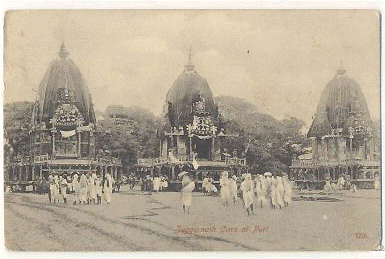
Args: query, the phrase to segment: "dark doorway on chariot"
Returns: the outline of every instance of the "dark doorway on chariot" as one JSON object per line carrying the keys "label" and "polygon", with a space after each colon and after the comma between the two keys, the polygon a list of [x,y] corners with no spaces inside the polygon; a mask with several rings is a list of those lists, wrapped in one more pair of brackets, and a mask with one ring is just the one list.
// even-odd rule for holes
{"label": "dark doorway on chariot", "polygon": [[211,143],[210,139],[203,139],[195,138],[194,143],[195,141],[195,148],[194,152],[197,153],[197,158],[200,159],[210,159]]}

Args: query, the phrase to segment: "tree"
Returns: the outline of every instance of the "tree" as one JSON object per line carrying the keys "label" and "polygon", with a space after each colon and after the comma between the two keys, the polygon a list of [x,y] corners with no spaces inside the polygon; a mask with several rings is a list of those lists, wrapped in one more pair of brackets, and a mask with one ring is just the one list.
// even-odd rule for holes
{"label": "tree", "polygon": [[23,155],[28,154],[30,149],[29,141],[29,131],[31,128],[31,120],[33,108],[33,102],[15,102],[14,103],[6,104],[4,106],[4,125],[5,133],[8,143],[13,151],[13,155]]}
{"label": "tree", "polygon": [[155,157],[159,156],[159,141],[157,138],[157,118],[149,111],[144,108],[116,106],[108,106],[105,112],[103,121],[100,123],[100,127],[98,135],[97,148],[103,152],[107,152],[113,156],[120,158],[124,167],[128,171],[132,170],[136,163],[138,158],[142,158]]}
{"label": "tree", "polygon": [[301,132],[305,122],[293,117],[280,121],[267,114],[259,113],[255,106],[242,99],[226,96],[221,96],[216,98],[221,116],[222,123],[227,135],[232,135],[237,137],[227,139],[224,144],[230,153],[235,149],[239,150],[242,155],[247,158],[250,173],[262,173],[268,171],[276,173],[287,171],[293,158],[299,155],[303,152],[303,147],[307,145],[306,138]]}

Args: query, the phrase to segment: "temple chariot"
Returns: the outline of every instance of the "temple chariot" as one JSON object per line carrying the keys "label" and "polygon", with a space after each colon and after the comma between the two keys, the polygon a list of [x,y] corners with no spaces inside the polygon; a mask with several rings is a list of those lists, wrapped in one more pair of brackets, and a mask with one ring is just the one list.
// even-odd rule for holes
{"label": "temple chariot", "polygon": [[5,184],[12,187],[18,186],[22,191],[28,186],[36,187],[40,182],[46,181],[50,173],[71,175],[75,172],[80,173],[88,173],[95,172],[103,175],[108,172],[117,180],[120,176],[123,169],[119,158],[112,157],[105,153],[96,151],[96,135],[98,134],[91,96],[79,69],[68,57],[69,54],[64,44],[60,47],[59,58],[51,63],[40,85],[38,98],[33,107],[32,126],[28,131],[29,135],[29,155],[9,157],[5,167]]}
{"label": "temple chariot", "polygon": [[189,60],[183,72],[176,80],[167,94],[162,124],[159,129],[160,156],[156,158],[146,158],[138,159],[137,168],[137,174],[151,176],[166,176],[170,183],[171,190],[178,182],[177,176],[183,171],[194,172],[194,179],[199,183],[208,175],[213,179],[215,184],[219,183],[220,174],[224,171],[227,171],[238,176],[247,171],[246,159],[227,154],[226,150],[223,144],[225,138],[232,137],[226,134],[220,120],[217,105],[214,103],[213,94],[206,79],[200,75],[195,71],[195,67],[191,61],[191,50]]}
{"label": "temple chariot", "polygon": [[376,129],[371,119],[365,98],[361,91],[360,87],[356,81],[347,76],[346,70],[341,67],[337,72],[333,79],[329,82],[323,91],[313,122],[307,134],[312,143],[311,152],[294,159],[290,171],[290,176],[297,184],[302,189],[321,189],[327,180],[336,183],[341,176],[346,180],[362,189],[374,188],[375,182],[380,180],[380,139],[378,129]]}

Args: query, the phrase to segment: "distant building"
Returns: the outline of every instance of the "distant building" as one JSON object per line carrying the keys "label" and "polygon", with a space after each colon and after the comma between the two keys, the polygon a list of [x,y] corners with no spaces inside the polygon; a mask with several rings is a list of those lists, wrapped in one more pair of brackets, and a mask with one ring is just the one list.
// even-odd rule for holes
{"label": "distant building", "polygon": [[219,179],[219,175],[223,170],[227,170],[236,174],[240,174],[242,169],[246,170],[246,160],[228,155],[222,145],[223,139],[227,137],[224,131],[221,127],[218,114],[218,108],[214,102],[213,95],[206,79],[197,73],[191,60],[191,52],[190,57],[183,73],[176,80],[167,94],[164,123],[159,129],[160,157],[155,159],[138,159],[138,170],[143,171],[147,173],[168,175],[171,180],[175,180],[177,175],[183,170],[195,169],[198,173],[197,178],[202,179],[208,172],[213,173],[214,180]]}
{"label": "distant building", "polygon": [[13,163],[8,164],[6,182],[25,186],[46,178],[54,171],[60,174],[64,173],[71,174],[75,172],[92,172],[111,173],[116,179],[120,174],[122,169],[120,160],[103,154],[97,154],[95,146],[95,116],[91,96],[80,71],[72,61],[67,58],[69,54],[63,44],[60,49],[59,54],[60,59],[53,61],[47,71],[40,85],[38,100],[34,106],[32,118],[32,127],[30,131],[30,154],[22,157],[13,158]]}
{"label": "distant building", "polygon": [[340,68],[333,79],[329,82],[323,91],[313,122],[308,132],[307,137],[311,139],[312,145],[312,153],[304,155],[298,158],[294,159],[291,168],[291,178],[295,180],[302,188],[322,188],[326,180],[336,181],[342,175],[345,180],[349,179],[359,188],[374,188],[374,178],[379,177],[380,170],[379,166],[380,160],[379,142],[376,139],[378,129],[374,128],[374,125],[371,119],[365,98],[362,93],[359,85],[352,79],[347,76],[344,69]]}

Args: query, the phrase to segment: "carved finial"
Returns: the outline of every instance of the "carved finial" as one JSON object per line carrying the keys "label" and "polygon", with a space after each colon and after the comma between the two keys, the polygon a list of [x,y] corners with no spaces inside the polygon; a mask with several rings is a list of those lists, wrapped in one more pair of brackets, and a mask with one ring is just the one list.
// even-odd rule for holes
{"label": "carved finial", "polygon": [[337,69],[337,74],[340,75],[342,75],[346,73],[346,70],[344,69],[342,60],[340,60],[340,66],[338,70]]}
{"label": "carved finial", "polygon": [[65,59],[69,54],[64,44],[64,42],[63,42],[60,48],[59,53],[59,57],[63,59]]}
{"label": "carved finial", "polygon": [[185,67],[187,71],[194,71],[194,67],[195,67],[192,62],[191,60],[192,54],[192,48],[190,44],[189,56],[189,60],[186,66]]}

